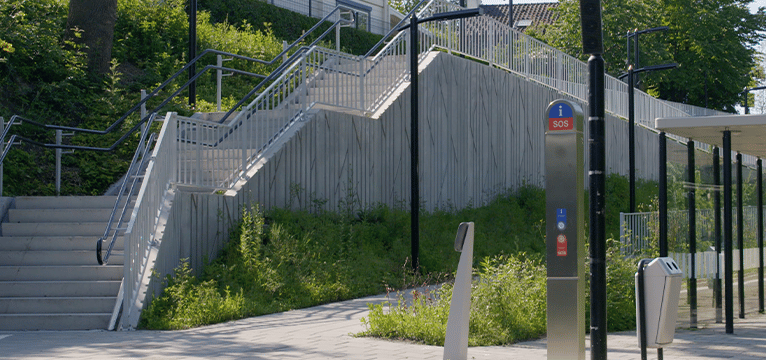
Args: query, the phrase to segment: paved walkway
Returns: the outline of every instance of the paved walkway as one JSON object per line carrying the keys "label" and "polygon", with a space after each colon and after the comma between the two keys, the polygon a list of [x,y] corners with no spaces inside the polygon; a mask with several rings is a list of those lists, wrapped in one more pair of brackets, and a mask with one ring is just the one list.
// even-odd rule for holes
{"label": "paved walkway", "polygon": [[[160,359],[437,359],[442,359],[443,348],[409,343],[367,338],[357,338],[350,335],[365,330],[360,319],[367,314],[367,302],[379,303],[386,300],[385,296],[377,296],[247,319],[183,331],[142,331],[120,332],[93,331],[53,332],[0,332],[0,359],[114,359],[137,358]],[[665,359],[766,359],[766,315],[748,315],[748,319],[735,321],[734,334],[725,334],[723,324],[715,324],[706,329],[693,331],[678,330],[673,344],[664,351]],[[469,348],[468,359],[513,359],[534,360],[546,358],[546,343],[544,339],[509,346]],[[609,334],[607,342],[609,359],[640,359],[635,332]],[[656,359],[656,350],[649,349],[649,359]]]}

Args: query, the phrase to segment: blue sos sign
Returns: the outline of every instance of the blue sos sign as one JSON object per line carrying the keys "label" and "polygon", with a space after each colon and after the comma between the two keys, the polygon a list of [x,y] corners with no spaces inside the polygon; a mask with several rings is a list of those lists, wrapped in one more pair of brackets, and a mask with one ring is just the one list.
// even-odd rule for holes
{"label": "blue sos sign", "polygon": [[551,131],[574,130],[574,119],[573,110],[568,104],[562,103],[558,103],[551,107],[549,111],[548,118],[548,130]]}

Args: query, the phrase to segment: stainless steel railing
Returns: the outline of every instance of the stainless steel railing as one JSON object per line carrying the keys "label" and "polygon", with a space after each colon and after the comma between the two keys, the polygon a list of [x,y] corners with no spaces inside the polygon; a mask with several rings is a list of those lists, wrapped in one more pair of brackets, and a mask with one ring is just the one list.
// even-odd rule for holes
{"label": "stainless steel railing", "polygon": [[[149,159],[147,155],[150,150],[155,139],[156,134],[149,134],[151,126],[157,114],[152,113],[147,124],[142,131],[138,145],[128,169],[118,191],[116,200],[105,229],[103,236],[97,240],[97,247],[96,254],[99,265],[103,265],[107,264],[119,234],[125,230],[122,226],[131,203],[131,198],[135,194],[136,186]],[[103,251],[106,242],[106,252]],[[121,253],[115,253],[115,255],[124,255]],[[118,216],[116,220],[114,216]]]}
{"label": "stainless steel railing", "polygon": [[177,139],[176,128],[172,119],[175,115],[170,113],[166,116],[144,173],[144,177],[123,236],[124,250],[123,298],[117,300],[122,302],[122,320],[123,328],[136,328],[142,303],[136,299],[141,295],[145,295],[146,287],[152,270],[152,260],[156,258],[161,232],[163,206],[167,206],[173,195],[173,184],[176,174],[176,147],[174,143]]}

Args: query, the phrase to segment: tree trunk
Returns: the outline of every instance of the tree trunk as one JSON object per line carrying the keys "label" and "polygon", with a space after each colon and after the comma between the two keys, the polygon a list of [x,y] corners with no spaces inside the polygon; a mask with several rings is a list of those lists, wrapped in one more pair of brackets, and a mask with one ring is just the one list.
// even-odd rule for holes
{"label": "tree trunk", "polygon": [[[67,24],[67,31],[71,39],[76,43],[87,46],[85,50],[88,56],[88,70],[91,74],[100,75],[108,74],[110,67],[114,30],[117,17],[117,0],[70,0]],[[80,32],[81,37],[75,36],[75,32]]]}

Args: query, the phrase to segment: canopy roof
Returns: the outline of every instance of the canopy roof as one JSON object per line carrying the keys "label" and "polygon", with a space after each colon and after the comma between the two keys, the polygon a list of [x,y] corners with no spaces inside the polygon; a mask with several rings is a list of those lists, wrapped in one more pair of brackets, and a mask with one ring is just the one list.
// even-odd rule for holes
{"label": "canopy roof", "polygon": [[654,127],[658,130],[717,146],[722,149],[723,137],[723,132],[727,130],[731,131],[731,150],[759,157],[766,158],[766,115],[759,114],[755,115],[732,115],[710,116],[666,118],[656,118]]}

